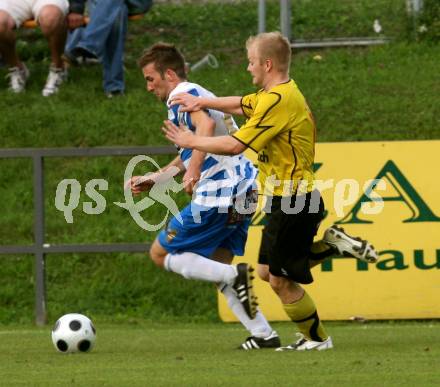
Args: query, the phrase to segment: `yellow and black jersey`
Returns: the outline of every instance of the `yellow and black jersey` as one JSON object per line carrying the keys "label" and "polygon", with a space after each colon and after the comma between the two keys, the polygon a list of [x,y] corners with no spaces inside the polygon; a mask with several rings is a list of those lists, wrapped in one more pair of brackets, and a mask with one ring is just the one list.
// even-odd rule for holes
{"label": "yellow and black jersey", "polygon": [[247,119],[246,123],[232,136],[258,153],[259,180],[264,189],[263,193],[279,196],[289,196],[295,194],[299,186],[298,193],[310,192],[313,188],[313,169],[316,129],[313,117],[304,97],[293,80],[277,85],[268,91],[261,90],[256,93],[244,96],[241,101],[243,111]]}

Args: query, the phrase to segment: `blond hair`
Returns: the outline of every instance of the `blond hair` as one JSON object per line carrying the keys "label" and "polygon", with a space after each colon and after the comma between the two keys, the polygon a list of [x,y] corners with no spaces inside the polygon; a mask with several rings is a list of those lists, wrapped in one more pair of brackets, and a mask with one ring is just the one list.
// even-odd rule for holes
{"label": "blond hair", "polygon": [[258,33],[258,35],[249,37],[246,43],[246,48],[249,49],[250,47],[255,45],[261,63],[268,59],[272,60],[275,70],[279,72],[287,73],[289,72],[291,56],[291,49],[290,42],[279,32]]}

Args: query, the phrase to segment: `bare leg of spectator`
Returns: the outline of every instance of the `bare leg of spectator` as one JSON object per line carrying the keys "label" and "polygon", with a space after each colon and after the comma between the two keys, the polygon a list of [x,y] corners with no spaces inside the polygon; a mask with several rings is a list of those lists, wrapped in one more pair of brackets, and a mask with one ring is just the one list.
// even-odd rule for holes
{"label": "bare leg of spectator", "polygon": [[9,79],[9,89],[15,93],[20,93],[25,90],[26,82],[29,76],[29,72],[26,66],[19,59],[16,49],[16,35],[15,31],[16,23],[9,13],[0,10],[0,50],[5,64],[10,68],[7,76]]}
{"label": "bare leg of spectator", "polygon": [[43,7],[39,15],[39,23],[42,31],[48,41],[51,53],[52,62],[46,82],[46,83],[42,91],[43,96],[48,97],[57,93],[61,84],[67,79],[67,71],[64,67],[64,63],[62,59],[67,33],[65,18],[65,16],[61,9],[52,5],[48,5]]}
{"label": "bare leg of spectator", "polygon": [[63,62],[60,56],[63,54],[67,33],[64,13],[58,7],[51,5],[46,5],[41,11],[39,17],[39,23],[42,31],[48,41],[51,54],[51,58],[53,65],[57,68],[63,68]]}
{"label": "bare leg of spectator", "polygon": [[16,51],[16,43],[15,22],[11,16],[6,12],[0,10],[0,51],[2,54],[3,60],[8,67],[22,67]]}

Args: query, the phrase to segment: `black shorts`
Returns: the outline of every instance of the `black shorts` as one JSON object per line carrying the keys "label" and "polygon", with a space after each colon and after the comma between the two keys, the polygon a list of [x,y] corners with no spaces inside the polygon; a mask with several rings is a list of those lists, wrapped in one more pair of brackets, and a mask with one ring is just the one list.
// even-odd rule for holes
{"label": "black shorts", "polygon": [[[284,198],[284,205],[282,208],[282,197],[277,196],[273,197],[271,211],[266,213],[267,221],[263,230],[258,263],[269,265],[269,271],[272,275],[289,278],[299,283],[306,284],[313,282],[309,261],[310,249],[319,226],[324,216],[324,203],[318,191],[313,192],[300,196],[294,196],[290,198],[290,206],[287,205],[286,198]],[[294,210],[296,201],[297,207],[300,211]],[[303,208],[299,203],[304,203]]]}

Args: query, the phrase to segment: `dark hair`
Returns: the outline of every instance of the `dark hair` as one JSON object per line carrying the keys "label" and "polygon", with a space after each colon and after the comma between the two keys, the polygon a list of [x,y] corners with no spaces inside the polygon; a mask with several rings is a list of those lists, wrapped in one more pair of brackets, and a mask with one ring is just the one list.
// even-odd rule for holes
{"label": "dark hair", "polygon": [[186,79],[186,71],[185,60],[182,54],[174,45],[166,43],[159,42],[144,51],[138,61],[138,65],[141,69],[150,63],[154,63],[156,69],[163,77],[166,70],[169,69],[173,70],[179,78]]}

